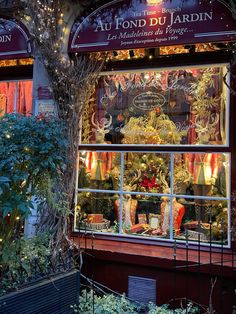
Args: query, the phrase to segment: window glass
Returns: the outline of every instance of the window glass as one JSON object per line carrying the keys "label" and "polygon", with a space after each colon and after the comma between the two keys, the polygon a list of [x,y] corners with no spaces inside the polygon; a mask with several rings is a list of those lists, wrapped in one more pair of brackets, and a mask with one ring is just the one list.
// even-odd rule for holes
{"label": "window glass", "polygon": [[194,242],[199,241],[205,243],[219,243],[224,245],[228,243],[228,214],[230,157],[229,153],[163,152],[156,153],[150,152],[131,152],[88,151],[79,153],[80,166],[78,178],[78,199],[76,228],[91,230],[98,232],[118,233],[128,236],[174,240],[186,240]]}
{"label": "window glass", "polygon": [[120,166],[121,160],[120,153],[109,152],[105,151],[91,151],[89,152],[79,152],[79,166],[80,166],[78,178],[78,188],[84,189],[84,188],[100,190],[120,190],[120,172],[121,174]]}
{"label": "window glass", "polygon": [[76,207],[75,218],[75,226],[77,230],[88,230],[96,232],[119,233],[119,228],[118,213],[115,209],[116,200],[120,197],[117,194],[92,192],[82,192],[78,194],[78,202]]}
{"label": "window glass", "polygon": [[123,187],[124,191],[132,191],[150,193],[165,193],[170,194],[170,154],[165,153],[139,153],[131,152],[125,154],[124,172]]}
{"label": "window glass", "polygon": [[179,201],[173,200],[173,221],[174,235],[176,239],[182,239],[190,241],[210,243],[217,243],[223,245],[227,244],[228,238],[228,202],[224,200],[195,199],[194,199],[194,198],[190,201],[188,201],[181,199]]}
{"label": "window glass", "polygon": [[227,122],[228,96],[228,90],[222,79],[226,72],[226,66],[222,65],[208,66],[194,67],[183,69],[145,70],[115,73],[111,72],[101,76],[97,85],[94,100],[86,105],[83,118],[82,144],[92,143],[103,144],[107,143],[116,144],[134,144],[141,145],[145,144],[164,145],[227,145],[228,140],[226,132]]}
{"label": "window glass", "polygon": [[211,153],[175,153],[174,158],[173,190],[175,195],[187,194],[185,193],[192,194],[198,196],[204,196],[227,197],[229,188],[228,184],[229,174],[229,154],[215,153]]}
{"label": "window glass", "polygon": [[4,115],[6,113],[20,113],[27,114],[32,113],[32,81],[30,80],[25,80],[23,81],[16,81],[0,82],[0,116]]}
{"label": "window glass", "polygon": [[[229,114],[229,90],[225,82],[229,83],[226,64],[191,66],[183,68],[170,68],[108,72],[100,74],[93,98],[85,105],[82,121],[81,143],[84,151],[79,153],[78,192],[76,218],[76,230],[83,228],[98,232],[118,234],[119,236],[176,241],[200,242],[206,244],[229,245],[230,176],[231,172],[228,134],[229,130],[228,118]],[[102,225],[97,224],[97,218]],[[119,146],[114,148],[113,144]]]}

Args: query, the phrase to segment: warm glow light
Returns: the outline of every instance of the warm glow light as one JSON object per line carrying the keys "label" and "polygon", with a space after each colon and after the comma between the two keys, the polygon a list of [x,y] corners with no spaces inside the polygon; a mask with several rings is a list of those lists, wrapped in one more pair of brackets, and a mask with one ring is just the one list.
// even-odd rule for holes
{"label": "warm glow light", "polygon": [[154,5],[163,3],[162,2],[162,0],[147,0],[147,4],[150,5]]}

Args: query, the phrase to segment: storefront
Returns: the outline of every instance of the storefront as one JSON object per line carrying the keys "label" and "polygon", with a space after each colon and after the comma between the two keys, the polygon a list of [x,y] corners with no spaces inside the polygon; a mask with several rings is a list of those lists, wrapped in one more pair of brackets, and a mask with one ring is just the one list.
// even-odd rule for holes
{"label": "storefront", "polygon": [[[82,121],[81,143],[78,152],[77,204],[74,223],[74,239],[80,234],[88,234],[84,246],[94,244],[88,239],[95,237],[95,254],[98,270],[96,278],[124,290],[111,279],[101,277],[107,269],[119,270],[125,274],[122,278],[132,275],[155,277],[155,272],[150,270],[154,263],[160,270],[172,269],[178,247],[183,249],[179,262],[187,259],[184,254],[186,247],[192,250],[191,262],[209,263],[209,258],[198,252],[209,252],[225,251],[225,256],[232,255],[232,194],[235,190],[235,137],[233,132],[235,111],[234,105],[235,99],[228,88],[233,84],[230,65],[233,57],[231,46],[236,37],[236,23],[229,9],[218,1],[207,2],[191,1],[121,1],[117,0],[103,5],[86,17],[74,23],[69,39],[69,53],[98,53],[107,50],[107,61],[96,85],[93,99],[85,105]],[[210,255],[210,265],[217,256]]]}
{"label": "storefront", "polygon": [[[99,8],[80,24],[75,24],[71,34],[69,52],[91,52],[103,50],[112,50],[109,54],[110,59],[99,78],[94,95],[94,100],[86,105],[82,120],[82,131],[79,155],[78,192],[78,214],[74,230],[83,229],[112,236],[160,241],[180,241],[186,238],[186,232],[190,242],[200,241],[204,246],[209,243],[222,245],[222,233],[224,247],[230,247],[230,214],[232,141],[230,137],[230,75],[229,68],[232,54],[218,50],[219,42],[227,47],[236,37],[235,24],[229,11],[223,5],[195,4],[181,6],[179,0],[160,4],[138,2],[135,6],[132,2],[117,1]],[[208,28],[208,33],[204,33],[204,28]]]}
{"label": "storefront", "polygon": [[5,17],[0,17],[0,116],[11,112],[27,114],[32,113],[32,87],[33,67],[32,50],[29,33],[24,24],[14,19]]}

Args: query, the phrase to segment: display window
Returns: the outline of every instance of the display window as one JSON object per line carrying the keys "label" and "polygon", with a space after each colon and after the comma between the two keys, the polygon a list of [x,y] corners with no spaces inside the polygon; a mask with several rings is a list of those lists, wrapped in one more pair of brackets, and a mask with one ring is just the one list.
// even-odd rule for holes
{"label": "display window", "polygon": [[[200,241],[204,243],[221,243],[228,244],[229,208],[229,183],[230,157],[229,153],[169,152],[154,153],[150,152],[130,152],[89,151],[80,153],[80,166],[78,174],[78,198],[75,229],[80,230],[84,229],[99,232],[149,238],[157,238],[171,240],[185,240],[188,234],[188,241]],[[103,164],[103,157],[111,162]],[[95,153],[97,158],[90,163]]]}
{"label": "display window", "polygon": [[163,241],[186,241],[208,245],[219,245],[230,246],[229,236],[230,232],[230,176],[231,170],[229,142],[229,92],[224,80],[228,81],[226,63],[182,68],[170,68],[102,73],[98,81],[94,97],[86,106],[82,118],[82,129],[80,150],[78,154],[78,164],[75,231],[82,230],[129,238],[158,240]]}
{"label": "display window", "polygon": [[28,114],[32,113],[32,80],[18,80],[16,81],[0,81],[0,116],[2,116],[7,113],[17,113]]}
{"label": "display window", "polygon": [[100,77],[96,90],[94,103],[89,103],[85,109],[83,123],[82,144],[107,144],[140,145],[146,144],[153,145],[188,145],[221,146],[228,145],[228,136],[227,131],[228,125],[229,91],[223,80],[227,79],[227,68],[225,64],[181,68],[129,71],[103,73]]}

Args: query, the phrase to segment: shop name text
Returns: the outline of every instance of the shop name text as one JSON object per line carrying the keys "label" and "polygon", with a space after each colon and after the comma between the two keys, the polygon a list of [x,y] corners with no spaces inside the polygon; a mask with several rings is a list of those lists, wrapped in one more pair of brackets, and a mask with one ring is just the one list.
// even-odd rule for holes
{"label": "shop name text", "polygon": [[12,38],[12,35],[0,35],[0,43],[4,43],[11,42]]}
{"label": "shop name text", "polygon": [[173,25],[186,23],[184,24],[199,22],[203,22],[208,21],[213,19],[213,12],[205,12],[186,14],[175,14],[175,12],[170,12],[170,19],[166,16],[152,17],[146,18],[142,18],[130,20],[126,20],[121,17],[115,18],[114,22],[104,23],[101,21],[99,21],[94,31],[97,32],[102,32],[111,31],[112,29],[117,30],[126,30],[146,27],[165,26],[166,24],[166,33]]}

